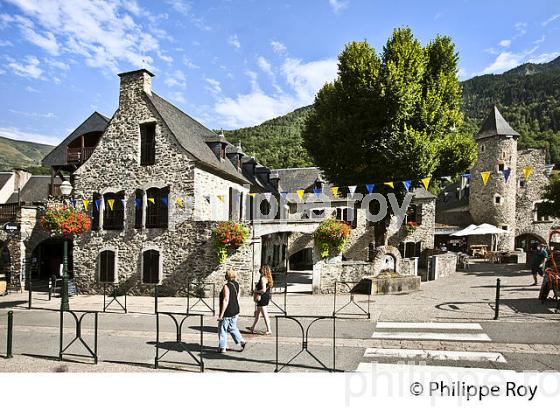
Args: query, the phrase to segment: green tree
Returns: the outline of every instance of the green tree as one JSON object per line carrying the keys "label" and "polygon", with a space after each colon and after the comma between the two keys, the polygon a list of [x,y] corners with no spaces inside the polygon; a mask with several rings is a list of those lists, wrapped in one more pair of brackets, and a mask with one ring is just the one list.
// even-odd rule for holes
{"label": "green tree", "polygon": [[550,178],[549,182],[545,188],[543,196],[544,200],[545,199],[549,201],[542,204],[544,212],[550,216],[557,218],[560,218],[560,206],[557,204],[560,204],[560,175],[555,175]]}
{"label": "green tree", "polygon": [[[453,42],[447,37],[438,36],[423,48],[409,28],[395,29],[379,56],[366,41],[349,43],[339,56],[338,76],[333,83],[328,83],[318,92],[313,109],[307,118],[303,131],[304,144],[316,164],[321,167],[330,181],[340,185],[361,185],[371,182],[397,181],[428,176],[455,175],[468,169],[474,160],[476,153],[474,141],[459,132],[463,119],[461,108],[461,87],[457,77],[457,55]],[[384,242],[388,217],[376,228],[376,240]],[[402,198],[406,192],[398,189],[396,194]],[[386,187],[377,190],[383,192]]]}

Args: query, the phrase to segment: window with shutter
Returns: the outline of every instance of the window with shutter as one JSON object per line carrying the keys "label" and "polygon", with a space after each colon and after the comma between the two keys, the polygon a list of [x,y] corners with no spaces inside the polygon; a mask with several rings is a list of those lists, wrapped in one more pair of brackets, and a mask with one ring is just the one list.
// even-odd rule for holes
{"label": "window with shutter", "polygon": [[145,283],[152,284],[159,283],[159,275],[160,277],[159,266],[160,256],[159,251],[155,250],[147,250],[143,252],[143,263],[142,282]]}
{"label": "window with shutter", "polygon": [[143,124],[140,126],[141,142],[141,154],[140,163],[142,166],[153,165],[155,164],[155,139],[156,123],[150,123],[148,124]]}
{"label": "window with shutter", "polygon": [[104,204],[103,217],[103,230],[120,230],[124,229],[124,216],[125,210],[123,201],[125,197],[124,191],[116,193],[106,193],[103,197]]}
{"label": "window with shutter", "polygon": [[91,228],[93,230],[99,230],[100,226],[100,201],[102,197],[99,193],[93,193],[92,213],[91,215],[92,219]]}
{"label": "window with shutter", "polygon": [[104,283],[115,283],[115,264],[116,260],[115,256],[115,252],[110,250],[105,250],[100,253],[99,258],[99,282]]}
{"label": "window with shutter", "polygon": [[142,229],[143,225],[143,196],[144,192],[142,190],[138,189],[137,189],[135,193],[135,201],[134,205],[135,209],[135,220],[134,227],[137,229]]}

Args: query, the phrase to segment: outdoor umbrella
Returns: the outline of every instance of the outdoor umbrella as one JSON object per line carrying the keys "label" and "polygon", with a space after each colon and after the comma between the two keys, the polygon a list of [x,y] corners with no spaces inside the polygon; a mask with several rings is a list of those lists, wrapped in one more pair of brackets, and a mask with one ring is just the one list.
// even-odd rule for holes
{"label": "outdoor umbrella", "polygon": [[451,234],[450,236],[455,236],[459,237],[461,236],[465,236],[469,235],[471,231],[477,228],[478,226],[474,224],[472,224],[467,227],[457,232]]}
{"label": "outdoor umbrella", "polygon": [[497,241],[495,239],[495,235],[508,233],[507,231],[499,228],[493,225],[484,223],[478,226],[471,231],[468,235],[492,235],[492,250],[496,250],[497,245]]}

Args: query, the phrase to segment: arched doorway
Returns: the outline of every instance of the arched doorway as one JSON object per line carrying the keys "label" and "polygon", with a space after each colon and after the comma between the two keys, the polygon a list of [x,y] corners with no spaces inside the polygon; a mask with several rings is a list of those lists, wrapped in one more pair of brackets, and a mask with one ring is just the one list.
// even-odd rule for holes
{"label": "arched doorway", "polygon": [[520,235],[515,238],[515,249],[522,249],[526,252],[527,256],[527,263],[529,263],[534,255],[537,249],[537,245],[546,243],[546,241],[540,237],[536,235],[527,233]]}
{"label": "arched doorway", "polygon": [[[53,275],[59,276],[61,271],[61,266],[63,262],[64,250],[64,239],[59,237],[47,239],[38,244],[33,251],[30,262],[30,269],[32,280],[36,282],[39,281],[47,281]],[[73,254],[72,250],[73,246],[73,242],[69,240],[68,253],[68,273],[70,278],[73,278]]]}

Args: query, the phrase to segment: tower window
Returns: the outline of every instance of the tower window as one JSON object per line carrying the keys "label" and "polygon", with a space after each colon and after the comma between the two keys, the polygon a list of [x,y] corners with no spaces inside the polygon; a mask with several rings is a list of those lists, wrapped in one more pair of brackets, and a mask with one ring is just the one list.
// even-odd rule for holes
{"label": "tower window", "polygon": [[498,172],[503,172],[505,169],[505,164],[503,163],[499,163],[498,166]]}
{"label": "tower window", "polygon": [[156,123],[149,123],[140,125],[141,143],[141,150],[140,165],[144,166],[151,165],[155,165],[155,139]]}
{"label": "tower window", "polygon": [[522,188],[526,187],[526,181],[524,179],[520,179],[519,182],[519,187]]}
{"label": "tower window", "polygon": [[500,195],[496,195],[495,198],[495,204],[499,205],[502,204],[502,197]]}
{"label": "tower window", "polygon": [[483,144],[481,145],[480,146],[480,150],[483,154],[485,151],[485,145]]}

